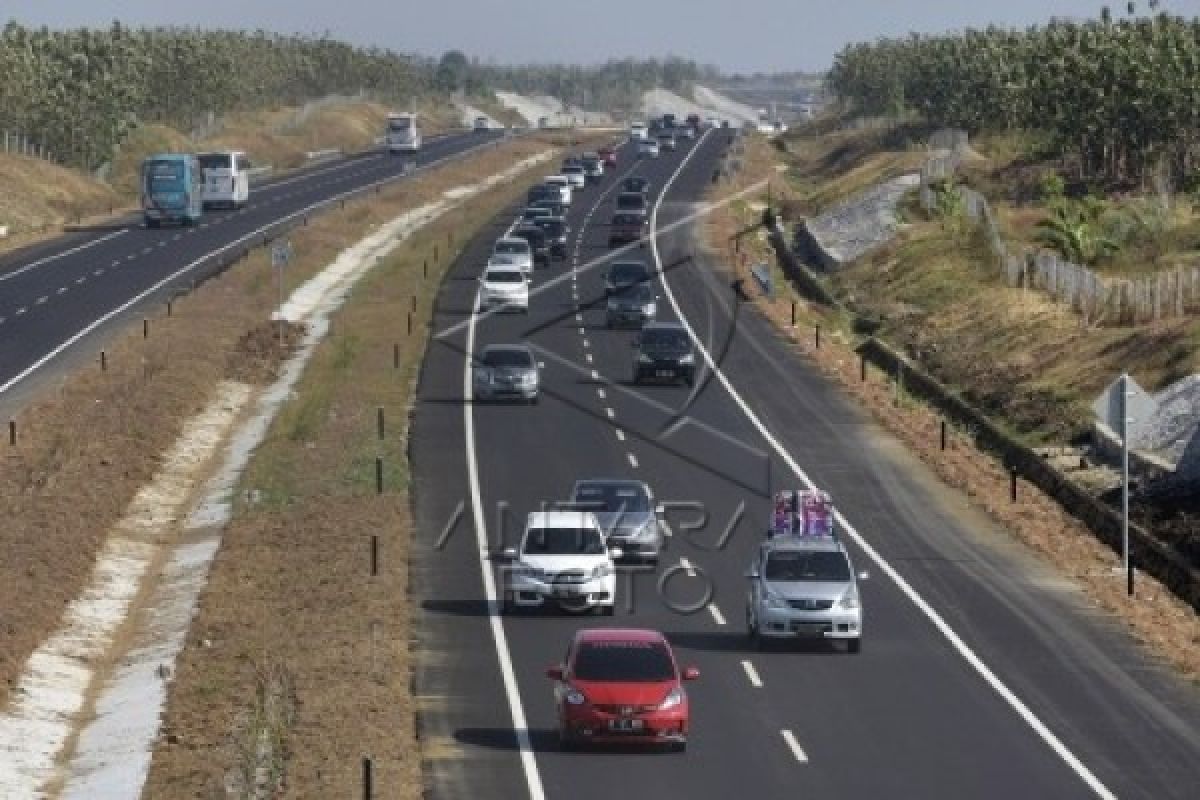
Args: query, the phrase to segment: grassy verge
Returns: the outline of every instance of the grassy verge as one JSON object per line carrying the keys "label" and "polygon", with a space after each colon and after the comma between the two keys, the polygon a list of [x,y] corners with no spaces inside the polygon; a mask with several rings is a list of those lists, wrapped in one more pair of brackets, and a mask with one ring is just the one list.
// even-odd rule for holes
{"label": "grassy verge", "polygon": [[[293,397],[282,410],[242,479],[236,516],[227,529],[179,664],[145,794],[158,798],[206,796],[222,787],[228,775],[246,771],[247,748],[238,744],[260,739],[254,730],[267,667],[286,673],[295,712],[268,734],[282,752],[279,767],[287,796],[352,797],[361,794],[362,757],[372,757],[376,796],[401,798],[421,796],[420,763],[410,692],[408,550],[412,527],[406,447],[408,417],[434,300],[444,271],[474,230],[520,196],[526,185],[545,172],[544,166],[476,198],[413,235],[396,255],[381,262],[359,285],[333,320],[331,335],[319,346]],[[467,184],[508,166],[521,155],[511,149],[478,160],[454,177]],[[422,202],[422,193],[406,186],[403,197],[384,198],[365,209],[376,222]],[[370,575],[371,536],[378,536],[378,575]],[[376,494],[375,458],[384,461],[383,493]],[[407,316],[415,306],[415,333],[407,335]],[[382,409],[386,435],[378,438],[377,413]],[[346,230],[343,245],[356,238]],[[439,186],[454,185],[448,175]]]}
{"label": "grassy verge", "polygon": [[[1085,590],[1090,599],[1122,621],[1137,640],[1192,681],[1200,684],[1200,616],[1150,577],[1141,576],[1136,603],[1127,601],[1122,580],[1113,577],[1114,554],[1055,502],[1031,486],[1021,485],[1019,503],[1008,502],[1009,476],[1002,464],[974,447],[970,433],[950,428],[947,450],[940,450],[940,415],[896,389],[887,376],[870,369],[863,382],[850,320],[807,302],[775,270],[775,297],[763,297],[747,267],[757,261],[775,262],[755,236],[741,238],[745,262],[731,252],[730,237],[754,222],[750,207],[732,204],[717,210],[707,222],[707,246],[727,256],[758,307],[791,341],[796,351],[868,411],[950,487],[962,491],[1020,541]],[[932,220],[914,224],[897,242],[839,274],[836,283],[841,296],[858,306],[878,310],[885,319],[885,337],[921,343],[924,366],[953,355],[964,371],[960,382],[947,381],[970,394],[976,378],[1002,373],[1010,390],[1044,386],[1060,401],[1067,391],[1080,399],[1101,379],[1092,373],[1138,357],[1166,371],[1179,359],[1195,367],[1196,324],[1112,331],[1083,329],[1068,311],[999,285],[971,254],[976,246],[969,240],[956,240]],[[776,166],[749,140],[744,172],[710,190],[708,200],[720,200],[770,175]],[[791,177],[807,173],[814,182],[836,166],[826,159],[826,167],[789,165]],[[999,403],[990,408],[1012,427],[1021,427],[1010,405]],[[1170,355],[1180,342],[1189,342],[1182,358]],[[789,187],[800,198],[805,197],[805,183]],[[814,333],[821,328],[820,347]]]}

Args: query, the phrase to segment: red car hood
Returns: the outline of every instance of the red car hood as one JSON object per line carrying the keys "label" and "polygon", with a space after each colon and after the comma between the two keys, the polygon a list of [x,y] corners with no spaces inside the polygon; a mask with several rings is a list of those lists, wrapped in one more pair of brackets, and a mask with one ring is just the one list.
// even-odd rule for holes
{"label": "red car hood", "polygon": [[678,682],[672,681],[637,683],[618,683],[573,681],[572,686],[583,694],[591,704],[610,705],[628,705],[633,706],[656,705],[662,702],[670,690],[676,686]]}

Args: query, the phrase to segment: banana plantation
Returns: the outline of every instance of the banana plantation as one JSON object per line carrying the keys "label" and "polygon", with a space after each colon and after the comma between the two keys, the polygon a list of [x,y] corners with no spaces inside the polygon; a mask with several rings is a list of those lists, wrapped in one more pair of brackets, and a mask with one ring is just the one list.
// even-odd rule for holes
{"label": "banana plantation", "polygon": [[1019,31],[994,28],[944,35],[919,35],[848,46],[836,58],[828,79],[830,88],[857,112],[870,115],[915,114],[935,125],[960,127],[972,132],[1022,129],[1046,135],[1055,153],[1070,156],[1080,178],[1113,182],[1144,181],[1156,174],[1170,175],[1177,182],[1195,180],[1200,122],[1200,21],[1166,14],[1139,15],[1131,2],[1119,20],[1106,8],[1099,19],[1082,22],[1060,21]]}

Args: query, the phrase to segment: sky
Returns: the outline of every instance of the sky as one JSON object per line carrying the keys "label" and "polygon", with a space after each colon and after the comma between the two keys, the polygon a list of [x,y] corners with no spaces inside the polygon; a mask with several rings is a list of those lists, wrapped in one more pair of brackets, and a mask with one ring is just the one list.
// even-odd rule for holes
{"label": "sky", "polygon": [[[114,19],[133,25],[165,24],[269,30],[284,33],[328,33],[344,41],[436,56],[451,48],[486,62],[513,63],[541,62],[594,63],[613,58],[676,55],[716,65],[729,72],[824,70],[843,44],[913,31],[936,32],[995,24],[1014,28],[1047,21],[1052,17],[1095,18],[1107,0],[751,0],[418,0],[204,0],[198,3],[160,0],[6,0],[0,4],[0,20],[13,19],[25,25],[59,27],[106,25]],[[1200,0],[1163,0],[1166,10],[1191,16],[1200,14]],[[1108,0],[1114,9],[1124,9],[1125,0]]]}

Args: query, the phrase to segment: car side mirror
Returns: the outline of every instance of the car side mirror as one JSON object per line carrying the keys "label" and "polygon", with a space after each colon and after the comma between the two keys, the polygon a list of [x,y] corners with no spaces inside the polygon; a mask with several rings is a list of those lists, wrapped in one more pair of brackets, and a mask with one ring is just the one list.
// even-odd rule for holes
{"label": "car side mirror", "polygon": [[700,671],[695,666],[689,666],[683,670],[683,680],[688,681],[693,681],[699,679],[700,675]]}
{"label": "car side mirror", "polygon": [[859,572],[857,576],[858,580],[862,580],[864,581],[869,579],[869,572],[865,570]]}
{"label": "car side mirror", "polygon": [[618,547],[614,547],[609,549],[609,555],[611,559],[616,560],[623,558],[624,553],[622,549]]}
{"label": "car side mirror", "polygon": [[495,561],[506,562],[512,562],[517,560],[518,556],[516,548],[509,547],[498,551],[493,551],[491,558]]}
{"label": "car side mirror", "polygon": [[564,680],[564,670],[562,666],[557,665],[555,666],[551,666],[546,669],[546,676],[553,680],[560,681]]}

